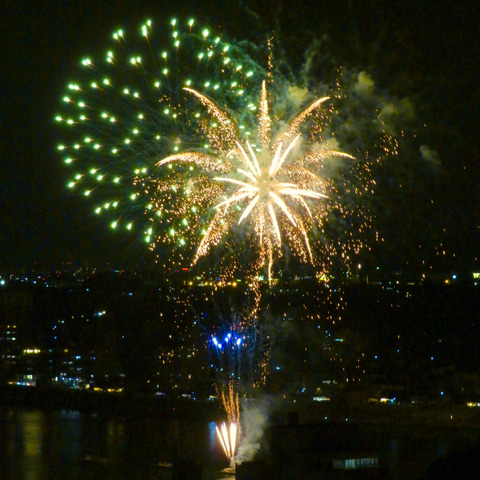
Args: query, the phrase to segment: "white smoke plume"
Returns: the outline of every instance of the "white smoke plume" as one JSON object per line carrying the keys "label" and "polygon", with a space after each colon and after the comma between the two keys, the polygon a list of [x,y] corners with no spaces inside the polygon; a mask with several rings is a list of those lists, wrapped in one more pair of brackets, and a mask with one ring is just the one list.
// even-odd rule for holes
{"label": "white smoke plume", "polygon": [[255,400],[255,403],[248,404],[243,408],[241,419],[242,437],[235,460],[237,464],[247,461],[253,460],[262,447],[262,440],[268,421],[270,412],[273,406],[273,399],[269,397],[265,397]]}

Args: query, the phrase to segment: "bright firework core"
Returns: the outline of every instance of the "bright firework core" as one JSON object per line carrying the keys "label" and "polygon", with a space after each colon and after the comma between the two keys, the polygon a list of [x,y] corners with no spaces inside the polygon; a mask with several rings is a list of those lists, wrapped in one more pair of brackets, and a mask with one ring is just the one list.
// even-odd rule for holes
{"label": "bright firework core", "polygon": [[[235,336],[232,340],[232,335],[233,334],[229,333],[225,336],[224,340],[226,347],[230,341],[231,339],[233,343],[233,344],[239,346],[240,346],[242,342],[242,338],[241,337],[235,338]],[[219,342],[216,337],[212,337],[212,343],[218,348],[223,348],[223,342]]]}
{"label": "bright firework core", "polygon": [[[248,217],[258,202],[261,208],[266,206],[272,222],[278,242],[281,243],[281,236],[274,207],[278,207],[287,217],[295,228],[297,225],[290,210],[285,202],[281,197],[286,196],[299,200],[303,197],[320,198],[327,196],[312,190],[300,189],[296,184],[278,181],[276,176],[287,156],[299,137],[298,135],[288,146],[282,154],[282,143],[279,144],[269,166],[264,166],[264,160],[270,161],[270,153],[263,150],[259,154],[261,164],[248,141],[247,145],[251,156],[251,161],[244,149],[238,144],[239,149],[251,170],[250,172],[241,169],[237,171],[246,176],[247,182],[244,182],[229,178],[218,177],[214,178],[218,181],[236,184],[240,187],[229,199],[216,206],[218,208],[236,203],[247,198],[250,202],[241,215],[238,224]],[[311,214],[307,204],[302,202],[306,209]]]}

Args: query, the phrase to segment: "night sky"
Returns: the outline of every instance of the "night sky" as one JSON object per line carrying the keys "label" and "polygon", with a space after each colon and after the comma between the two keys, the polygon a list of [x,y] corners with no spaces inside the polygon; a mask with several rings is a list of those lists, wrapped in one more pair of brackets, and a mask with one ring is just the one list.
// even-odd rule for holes
{"label": "night sky", "polygon": [[[400,245],[392,240],[411,230],[409,224],[415,216],[415,229],[420,225],[437,232],[427,249],[440,242],[446,253],[439,261],[439,268],[448,271],[478,267],[477,257],[480,238],[480,202],[478,193],[479,155],[479,86],[478,23],[480,19],[478,2],[460,0],[456,2],[384,1],[266,1],[182,2],[183,7],[175,9],[170,1],[125,2],[108,0],[29,1],[5,0],[0,12],[0,72],[2,100],[0,106],[0,172],[1,190],[0,269],[30,267],[34,262],[47,267],[54,267],[64,261],[101,263],[106,261],[130,263],[149,258],[132,237],[115,234],[93,216],[91,205],[66,190],[67,173],[55,148],[59,136],[53,121],[63,91],[81,57],[103,47],[105,40],[117,26],[137,26],[148,17],[166,23],[171,16],[196,18],[229,38],[259,41],[270,31],[275,31],[293,65],[314,38],[328,34],[333,57],[343,64],[368,72],[394,96],[410,98],[416,105],[418,125],[427,124],[420,134],[438,154],[440,164],[428,182],[419,177],[418,191],[412,190],[402,209],[389,212],[384,224],[390,226],[392,242],[388,255],[394,257]],[[425,210],[420,203],[431,197],[435,199],[435,213]],[[402,243],[404,256],[411,251]]]}

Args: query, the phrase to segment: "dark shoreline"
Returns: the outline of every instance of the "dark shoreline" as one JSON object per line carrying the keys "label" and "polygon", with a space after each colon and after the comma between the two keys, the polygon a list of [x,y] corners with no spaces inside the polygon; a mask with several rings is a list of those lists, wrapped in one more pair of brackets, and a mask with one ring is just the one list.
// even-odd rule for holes
{"label": "dark shoreline", "polygon": [[[173,419],[201,421],[223,421],[225,416],[221,403],[217,400],[193,400],[172,395],[156,396],[151,393],[115,393],[98,391],[78,390],[48,386],[33,386],[0,385],[0,405],[13,408],[25,408],[52,411],[66,410],[110,416],[134,415],[139,417],[158,416],[167,416]],[[367,404],[363,406],[349,407],[342,403],[330,402],[321,403],[300,401],[293,404],[279,401],[269,410],[270,422],[275,425],[289,425],[292,412],[300,424],[322,424],[326,422],[352,423],[366,425],[382,425],[384,429],[402,430],[402,427],[410,427],[414,425],[452,430],[458,428],[480,431],[480,408],[472,408],[462,405],[412,405],[408,404],[392,405],[375,405]]]}

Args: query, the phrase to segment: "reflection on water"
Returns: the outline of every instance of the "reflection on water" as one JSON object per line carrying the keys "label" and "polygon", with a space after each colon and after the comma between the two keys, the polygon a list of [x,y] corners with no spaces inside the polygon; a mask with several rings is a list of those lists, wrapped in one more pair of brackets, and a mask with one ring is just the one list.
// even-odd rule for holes
{"label": "reflection on water", "polygon": [[110,480],[146,480],[171,478],[171,471],[160,468],[158,464],[188,457],[188,461],[197,461],[205,464],[205,458],[211,469],[220,470],[224,461],[211,434],[211,425],[179,422],[158,418],[138,418],[114,419],[74,412],[48,412],[10,409],[0,411],[0,480],[91,480],[95,479]]}
{"label": "reflection on water", "polygon": [[42,477],[42,469],[43,465],[42,460],[42,452],[43,440],[42,436],[44,431],[44,419],[40,412],[27,412],[20,418],[20,429],[23,440],[23,455],[25,459],[23,476],[27,480],[34,480]]}
{"label": "reflection on water", "polygon": [[[143,418],[131,417],[120,419],[107,418],[99,415],[81,414],[77,412],[43,412],[34,410],[0,409],[0,480],[169,480],[173,477],[171,469],[161,467],[162,463],[184,460],[203,464],[203,479],[208,480],[219,480],[225,476],[219,471],[228,464],[216,439],[215,423],[173,421],[162,417]],[[420,477],[434,460],[443,457],[453,449],[461,447],[466,435],[439,434],[426,427],[423,432],[406,432],[398,438],[390,438],[386,435],[379,435],[379,455],[388,472],[384,480],[409,480]]]}
{"label": "reflection on water", "polygon": [[216,430],[216,426],[215,422],[210,422],[209,425],[209,446],[212,451],[215,447],[218,441],[217,439]]}
{"label": "reflection on water", "polygon": [[388,454],[387,467],[389,472],[391,472],[391,480],[398,480],[398,467],[397,463],[398,455],[398,439],[390,440],[388,447]]}

